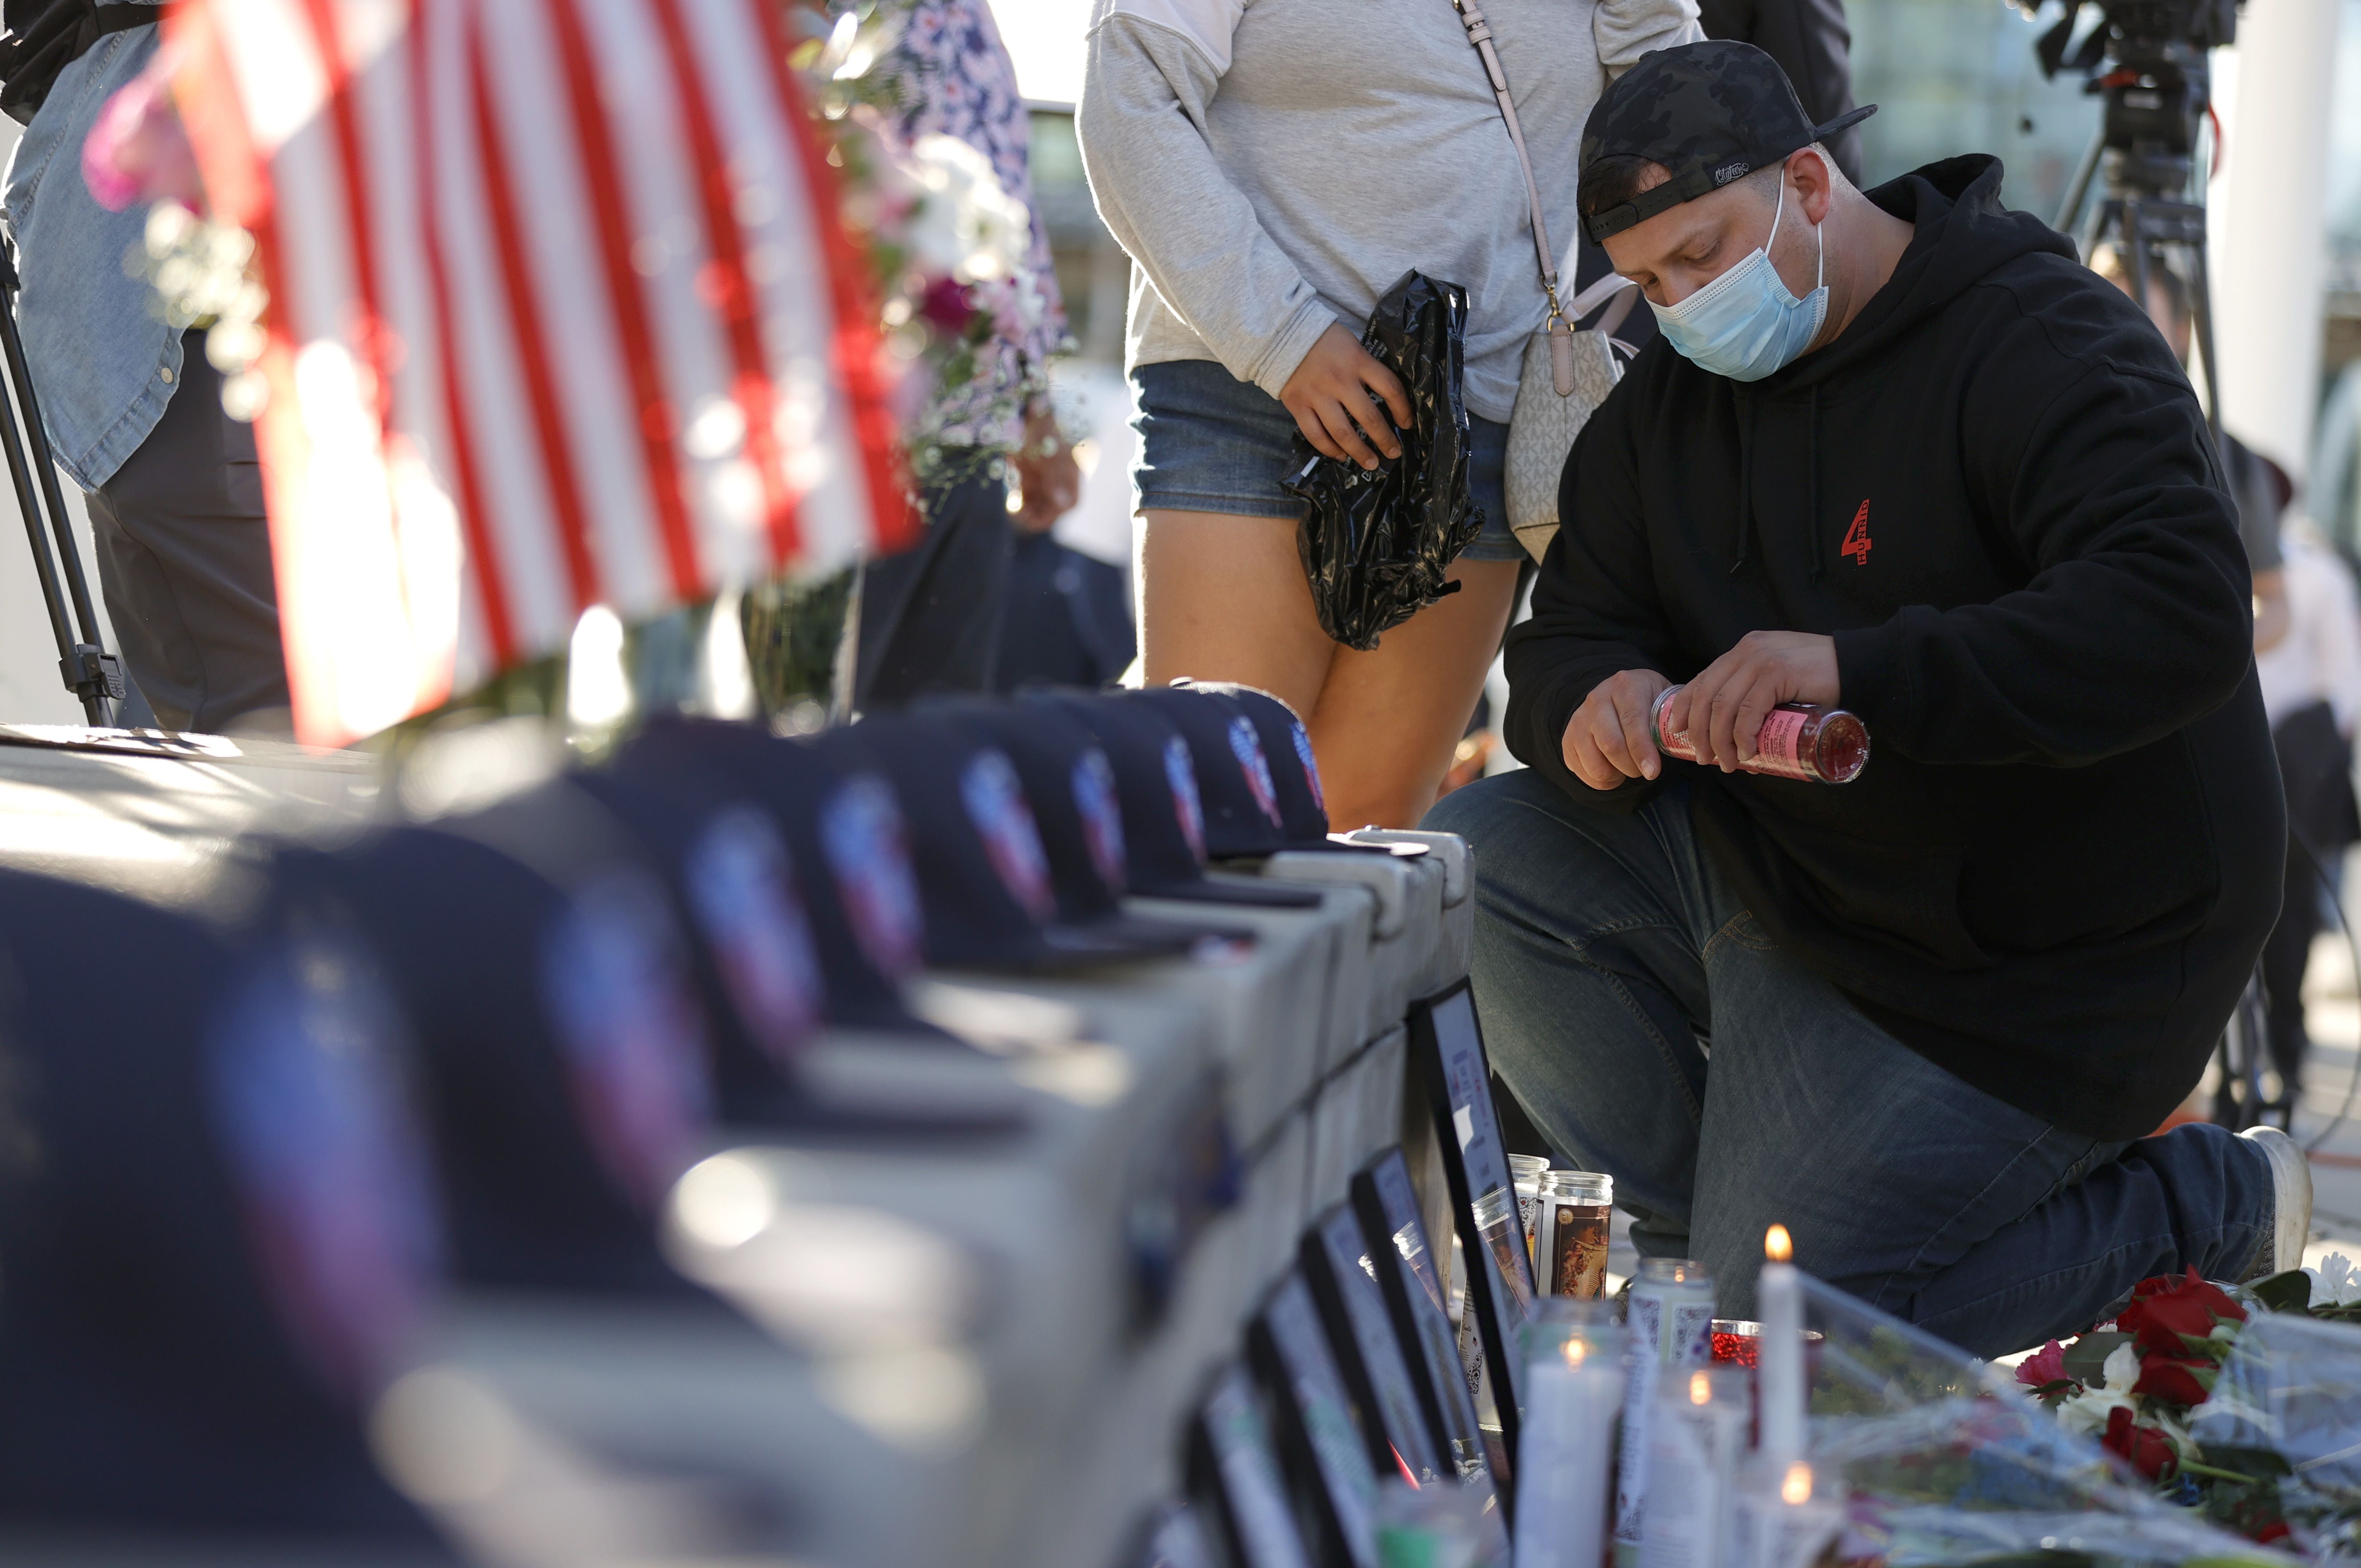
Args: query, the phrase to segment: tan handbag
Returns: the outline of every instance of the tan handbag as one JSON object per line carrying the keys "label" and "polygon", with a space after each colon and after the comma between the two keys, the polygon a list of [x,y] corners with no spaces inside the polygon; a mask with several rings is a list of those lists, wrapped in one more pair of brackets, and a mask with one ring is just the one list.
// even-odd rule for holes
{"label": "tan handbag", "polygon": [[[1538,562],[1559,527],[1558,492],[1561,475],[1576,435],[1621,377],[1610,335],[1638,296],[1637,285],[1610,272],[1564,305],[1557,293],[1559,276],[1534,177],[1508,82],[1491,41],[1493,35],[1476,0],[1453,0],[1466,33],[1481,60],[1517,156],[1527,191],[1535,250],[1548,303],[1547,316],[1525,346],[1510,425],[1506,468],[1507,522],[1520,543]],[[1609,309],[1598,330],[1577,331],[1573,324],[1603,306]]]}

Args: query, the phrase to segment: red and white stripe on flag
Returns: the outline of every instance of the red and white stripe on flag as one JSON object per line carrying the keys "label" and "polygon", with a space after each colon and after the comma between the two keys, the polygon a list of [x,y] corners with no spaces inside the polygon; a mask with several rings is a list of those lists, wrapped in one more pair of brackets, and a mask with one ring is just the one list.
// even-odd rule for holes
{"label": "red and white stripe on flag", "polygon": [[338,745],[428,707],[512,664],[562,649],[583,609],[602,603],[634,620],[784,570],[819,570],[906,543],[910,532],[859,261],[836,219],[831,178],[802,108],[773,0],[181,0],[166,24],[183,54],[179,95],[216,214],[251,229],[270,301],[262,369],[271,394],[258,427],[299,737]]}

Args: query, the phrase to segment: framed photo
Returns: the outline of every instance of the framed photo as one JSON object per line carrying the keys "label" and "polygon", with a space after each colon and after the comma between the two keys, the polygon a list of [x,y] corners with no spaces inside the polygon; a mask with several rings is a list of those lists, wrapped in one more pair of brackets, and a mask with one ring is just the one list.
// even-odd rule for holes
{"label": "framed photo", "polygon": [[1224,1560],[1236,1568],[1312,1568],[1312,1561],[1280,1468],[1275,1439],[1263,1401],[1246,1368],[1234,1361],[1216,1373],[1189,1425],[1183,1467],[1189,1497],[1222,1545]]}
{"label": "framed photo", "polygon": [[1247,1328],[1247,1357],[1273,1406],[1280,1458],[1310,1515],[1314,1559],[1323,1568],[1377,1568],[1377,1507],[1378,1483],[1347,1388],[1301,1266],[1287,1270]]}
{"label": "framed photo", "polygon": [[1464,1482],[1492,1484],[1473,1397],[1460,1361],[1446,1303],[1444,1282],[1427,1238],[1418,1199],[1403,1153],[1398,1146],[1387,1150],[1352,1178],[1351,1202],[1395,1335],[1413,1375],[1413,1385],[1434,1446]]}
{"label": "framed photo", "polygon": [[1380,1476],[1404,1475],[1421,1487],[1450,1473],[1433,1434],[1377,1274],[1378,1261],[1365,1240],[1360,1222],[1349,1204],[1338,1204],[1320,1218],[1301,1239],[1301,1265],[1347,1390],[1361,1417],[1360,1425],[1373,1467]]}
{"label": "framed photo", "polygon": [[1530,1312],[1535,1293],[1532,1265],[1490,1091],[1489,1071],[1468,981],[1412,1006],[1409,1019],[1411,1050],[1434,1117],[1454,1218],[1467,1262],[1467,1310],[1474,1314],[1508,1453],[1518,1450],[1517,1409],[1520,1398],[1517,1331]]}

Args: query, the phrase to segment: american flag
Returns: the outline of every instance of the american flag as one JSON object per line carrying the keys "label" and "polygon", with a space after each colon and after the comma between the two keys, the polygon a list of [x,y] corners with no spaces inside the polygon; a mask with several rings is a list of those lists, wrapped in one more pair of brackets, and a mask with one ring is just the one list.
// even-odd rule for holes
{"label": "american flag", "polygon": [[270,393],[258,427],[299,737],[338,745],[423,710],[511,665],[561,649],[584,609],[601,603],[631,620],[785,571],[819,571],[906,542],[910,529],[859,257],[837,223],[833,179],[802,106],[776,0],[181,0],[167,16],[181,106],[216,214],[251,229],[269,302],[262,371]]}

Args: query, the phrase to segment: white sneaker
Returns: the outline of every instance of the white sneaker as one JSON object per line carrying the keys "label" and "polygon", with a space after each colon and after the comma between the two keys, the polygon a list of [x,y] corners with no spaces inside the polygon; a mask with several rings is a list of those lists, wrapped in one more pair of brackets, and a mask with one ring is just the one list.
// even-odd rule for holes
{"label": "white sneaker", "polygon": [[2260,1278],[2302,1266],[2302,1255],[2309,1238],[2313,1196],[2312,1178],[2305,1153],[2286,1132],[2265,1124],[2248,1129],[2238,1135],[2258,1146],[2270,1160],[2274,1195],[2274,1221],[2270,1245],[2257,1257],[2248,1277]]}

